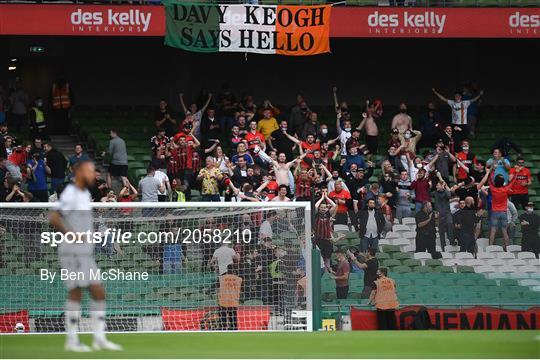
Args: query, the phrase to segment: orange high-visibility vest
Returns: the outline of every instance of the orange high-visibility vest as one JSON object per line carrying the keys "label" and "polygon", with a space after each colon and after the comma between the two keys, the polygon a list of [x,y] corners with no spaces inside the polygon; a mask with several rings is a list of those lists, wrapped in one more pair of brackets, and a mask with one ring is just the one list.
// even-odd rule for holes
{"label": "orange high-visibility vest", "polygon": [[399,305],[396,292],[395,281],[389,278],[385,277],[379,279],[375,281],[376,287],[376,292],[374,300],[375,307],[378,309],[385,310],[396,309]]}
{"label": "orange high-visibility vest", "polygon": [[238,307],[239,305],[240,294],[241,290],[242,278],[231,274],[227,274],[220,276],[219,280],[220,286],[218,296],[218,300],[219,306],[224,307]]}
{"label": "orange high-visibility vest", "polygon": [[52,103],[53,109],[68,109],[71,107],[71,103],[69,87],[67,83],[60,87],[55,83],[52,90]]}

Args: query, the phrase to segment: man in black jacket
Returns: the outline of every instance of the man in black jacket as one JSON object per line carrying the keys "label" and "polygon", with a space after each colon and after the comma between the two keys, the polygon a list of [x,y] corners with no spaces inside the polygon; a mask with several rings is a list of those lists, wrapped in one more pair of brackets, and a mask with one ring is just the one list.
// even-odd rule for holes
{"label": "man in black jacket", "polygon": [[366,204],[366,209],[360,210],[358,217],[358,224],[359,234],[361,238],[361,242],[360,247],[362,252],[366,252],[369,248],[378,249],[378,242],[384,229],[385,221],[384,216],[380,210],[376,208],[376,204],[374,199],[369,199]]}
{"label": "man in black jacket", "polygon": [[415,252],[428,252],[432,254],[432,257],[436,252],[436,219],[438,216],[433,210],[431,202],[427,201],[422,204],[421,210],[416,213],[415,218],[417,227],[416,228],[416,248]]}
{"label": "man in black jacket", "polygon": [[61,152],[54,148],[50,142],[45,142],[43,146],[46,156],[46,162],[51,171],[50,175],[51,179],[51,186],[50,193],[52,194],[57,191],[58,187],[64,184],[67,166],[67,161],[65,157]]}
{"label": "man in black jacket", "polygon": [[459,200],[459,210],[453,215],[454,221],[454,225],[456,229],[458,241],[460,246],[460,251],[465,252],[476,253],[476,246],[475,233],[476,225],[480,220],[479,216],[483,212],[482,208],[477,214],[474,208],[474,199],[467,197],[468,200]]}
{"label": "man in black jacket", "polygon": [[526,212],[519,216],[519,220],[521,225],[522,233],[522,251],[529,251],[534,253],[538,258],[540,250],[540,238],[538,234],[539,229],[540,225],[540,216],[534,213],[534,204],[529,201],[526,207]]}

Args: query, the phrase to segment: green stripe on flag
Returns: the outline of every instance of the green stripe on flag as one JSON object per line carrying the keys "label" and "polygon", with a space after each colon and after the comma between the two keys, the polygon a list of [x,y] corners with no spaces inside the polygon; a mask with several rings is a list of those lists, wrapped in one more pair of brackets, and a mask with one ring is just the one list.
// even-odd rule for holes
{"label": "green stripe on flag", "polygon": [[166,24],[165,45],[190,51],[210,53],[219,51],[220,15],[220,4],[189,3],[170,1],[164,1],[166,17]]}

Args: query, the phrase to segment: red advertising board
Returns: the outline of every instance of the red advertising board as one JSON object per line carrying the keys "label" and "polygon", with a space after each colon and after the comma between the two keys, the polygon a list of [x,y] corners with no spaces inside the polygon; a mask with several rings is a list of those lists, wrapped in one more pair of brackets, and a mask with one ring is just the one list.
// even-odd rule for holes
{"label": "red advertising board", "polygon": [[[472,329],[483,330],[515,330],[536,329],[540,329],[540,308],[536,307],[529,308],[528,310],[510,310],[484,306],[476,306],[470,308],[456,309],[427,308],[433,329],[442,330],[468,330]],[[351,308],[351,322],[353,330],[377,330],[377,320],[375,311]],[[408,306],[396,311],[397,325],[398,329],[405,330],[410,329],[414,319],[421,307],[415,306]]]}
{"label": "red advertising board", "polygon": [[[206,308],[187,310],[182,310],[163,308],[161,310],[164,330],[171,331],[217,330],[221,327],[219,309],[215,308]],[[270,310],[268,306],[240,306],[237,311],[238,330],[268,330],[268,326],[270,318]]]}
{"label": "red advertising board", "polygon": [[88,36],[164,36],[165,30],[165,19],[163,7],[159,6],[120,6],[98,5],[40,5],[18,4],[5,4],[0,6],[0,34],[7,35],[55,35]]}
{"label": "red advertising board", "polygon": [[21,310],[21,311],[9,313],[4,313],[0,314],[0,333],[11,333],[15,332],[15,328],[18,323],[24,324],[24,331],[27,332],[29,331],[29,315],[28,310]]}
{"label": "red advertising board", "polygon": [[[408,8],[386,7],[333,7],[330,24],[330,36],[338,38],[540,38],[540,8]],[[158,6],[67,5],[0,4],[0,35],[53,35],[86,36],[165,36],[165,22],[164,7]]]}
{"label": "red advertising board", "polygon": [[406,8],[381,7],[377,8],[334,8],[331,23],[331,37],[410,38],[540,38],[540,8]]}

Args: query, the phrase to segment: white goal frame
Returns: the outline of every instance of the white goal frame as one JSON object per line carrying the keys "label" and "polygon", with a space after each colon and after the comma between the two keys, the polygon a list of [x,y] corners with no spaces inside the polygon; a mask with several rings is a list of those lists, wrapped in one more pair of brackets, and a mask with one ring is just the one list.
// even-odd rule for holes
{"label": "white goal frame", "polygon": [[[313,332],[313,287],[312,250],[313,248],[311,238],[312,231],[311,216],[311,203],[304,201],[300,202],[293,201],[289,202],[92,202],[92,209],[105,208],[103,209],[128,208],[160,208],[164,209],[199,208],[212,208],[218,210],[224,208],[229,208],[233,207],[271,209],[278,211],[284,208],[296,209],[303,208],[305,216],[304,221],[306,264],[305,262],[307,283],[305,296],[306,300],[306,309],[297,312],[305,313],[305,331]],[[0,206],[0,213],[5,209],[53,209],[56,203],[40,202],[34,203],[2,203]],[[182,330],[149,331],[149,333],[156,333],[187,332]],[[273,331],[278,332],[287,330],[275,330],[269,329],[264,331],[256,330],[238,330],[245,332],[264,332]],[[217,332],[214,330],[200,330],[199,332]],[[122,331],[116,331],[113,333],[122,333]]]}

